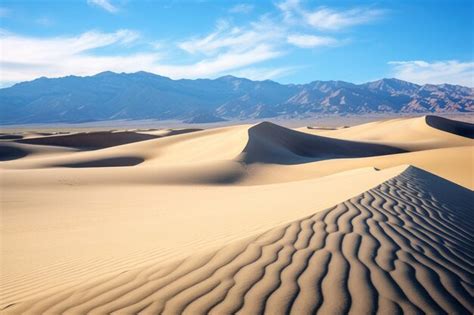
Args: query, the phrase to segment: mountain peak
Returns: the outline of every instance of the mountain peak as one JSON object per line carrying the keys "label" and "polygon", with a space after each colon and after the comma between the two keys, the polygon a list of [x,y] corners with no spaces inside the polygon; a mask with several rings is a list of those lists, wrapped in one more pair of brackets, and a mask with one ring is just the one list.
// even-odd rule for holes
{"label": "mountain peak", "polygon": [[254,81],[229,75],[215,79],[191,80],[175,80],[144,71],[133,73],[115,73],[107,70],[94,76],[82,77],[68,77],[36,80],[15,85],[9,88],[0,89],[0,124],[11,124],[85,121],[119,119],[185,119],[190,117],[199,122],[236,119],[270,118],[279,116],[296,117],[320,114],[353,114],[401,112],[408,113],[447,112],[474,112],[474,89],[447,85],[429,85],[421,86],[394,78],[380,80],[363,84],[357,84],[341,81],[314,81],[308,84],[282,84],[272,81]]}
{"label": "mountain peak", "polygon": [[379,80],[363,84],[361,85],[367,87],[371,90],[376,90],[384,92],[390,93],[401,94],[399,93],[409,94],[413,93],[422,86],[395,78],[384,78]]}
{"label": "mountain peak", "polygon": [[247,80],[249,79],[237,77],[232,75],[224,75],[226,76],[222,76],[216,79],[216,80],[225,81],[242,80]]}
{"label": "mountain peak", "polygon": [[98,73],[92,77],[99,77],[114,76],[119,74],[111,71],[105,71]]}

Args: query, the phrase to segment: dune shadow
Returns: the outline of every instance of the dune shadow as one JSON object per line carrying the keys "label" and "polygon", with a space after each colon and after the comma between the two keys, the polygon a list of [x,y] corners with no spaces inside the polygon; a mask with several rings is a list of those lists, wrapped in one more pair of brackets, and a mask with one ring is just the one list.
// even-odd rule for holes
{"label": "dune shadow", "polygon": [[106,148],[125,144],[157,138],[155,135],[142,134],[133,132],[116,132],[118,133],[108,132],[95,132],[61,135],[24,139],[15,142],[37,145],[43,145],[67,147],[82,149],[90,149],[90,150]]}
{"label": "dune shadow", "polygon": [[116,157],[114,158],[108,158],[92,160],[83,162],[69,163],[57,165],[56,166],[72,168],[85,168],[108,167],[119,167],[134,166],[143,163],[145,159],[138,157]]}
{"label": "dune shadow", "polygon": [[360,142],[330,138],[303,133],[267,122],[263,122],[252,127],[248,131],[249,139],[242,153],[241,161],[248,164],[255,163],[290,164],[299,164],[325,160],[330,159],[367,157],[408,152],[399,148],[392,147],[385,145]]}
{"label": "dune shadow", "polygon": [[196,128],[186,128],[188,129],[184,129],[172,130],[167,134],[163,136],[159,136],[161,137],[164,137],[177,135],[194,132],[198,131],[202,131],[204,129]]}
{"label": "dune shadow", "polygon": [[23,136],[22,135],[6,134],[0,134],[0,140],[16,140],[23,139]]}
{"label": "dune shadow", "polygon": [[431,127],[447,132],[472,139],[474,139],[474,124],[469,123],[460,121],[456,121],[441,117],[431,115],[427,115],[425,119],[427,124]]}
{"label": "dune shadow", "polygon": [[165,135],[155,135],[143,133],[128,131],[113,132],[109,131],[88,132],[72,134],[65,134],[35,138],[21,139],[14,142],[38,145],[44,145],[66,147],[87,150],[95,150],[117,146],[137,142],[159,138],[183,134],[203,130],[201,129],[188,129],[172,130]]}
{"label": "dune shadow", "polygon": [[30,152],[24,149],[19,148],[17,147],[6,144],[0,144],[0,161],[7,161],[19,159],[27,156]]}

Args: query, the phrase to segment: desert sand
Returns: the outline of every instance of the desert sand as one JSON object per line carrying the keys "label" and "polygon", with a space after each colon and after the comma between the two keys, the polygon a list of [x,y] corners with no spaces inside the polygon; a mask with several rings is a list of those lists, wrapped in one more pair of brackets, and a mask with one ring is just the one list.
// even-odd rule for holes
{"label": "desert sand", "polygon": [[309,314],[426,313],[473,314],[474,307],[474,125],[434,116],[379,121],[345,128],[304,127],[292,129],[266,122],[209,129],[129,130],[58,133],[3,133],[0,140],[1,221],[0,310],[6,314],[103,314],[108,313],[129,314],[234,314]]}

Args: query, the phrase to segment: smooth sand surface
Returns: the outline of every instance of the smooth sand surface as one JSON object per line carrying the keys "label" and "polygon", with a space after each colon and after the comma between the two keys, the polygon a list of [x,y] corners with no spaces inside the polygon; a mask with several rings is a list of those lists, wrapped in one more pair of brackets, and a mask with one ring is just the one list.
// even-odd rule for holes
{"label": "smooth sand surface", "polygon": [[473,192],[474,183],[472,125],[429,116],[384,121],[335,130],[301,128],[293,130],[270,123],[225,127],[206,130],[137,130],[59,134],[4,135],[0,142],[1,224],[0,308],[6,313],[120,313],[187,313],[191,314],[268,313],[356,313],[382,312],[472,313],[474,285]]}

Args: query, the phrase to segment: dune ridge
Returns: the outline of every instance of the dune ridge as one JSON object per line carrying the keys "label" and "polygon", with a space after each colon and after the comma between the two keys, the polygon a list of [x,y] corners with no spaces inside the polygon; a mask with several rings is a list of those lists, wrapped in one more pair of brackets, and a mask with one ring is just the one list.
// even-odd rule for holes
{"label": "dune ridge", "polygon": [[112,147],[137,142],[164,137],[188,133],[202,130],[195,128],[188,128],[190,129],[185,129],[150,131],[145,131],[141,132],[137,131],[103,131],[87,132],[68,134],[50,135],[39,137],[33,137],[16,140],[19,143],[54,146],[67,147],[82,149],[94,150]]}
{"label": "dune ridge", "polygon": [[457,121],[453,121],[439,116],[428,115],[424,117],[426,122],[429,126],[447,132],[455,134],[459,136],[466,137],[474,140],[474,125],[466,122]]}
{"label": "dune ridge", "polygon": [[318,161],[326,159],[363,157],[381,155],[385,155],[405,152],[404,150],[384,145],[376,144],[364,143],[353,141],[334,139],[316,135],[312,135],[282,127],[269,122],[263,122],[248,128],[248,141],[242,152],[241,161],[248,164],[254,163],[294,164]]}
{"label": "dune ridge", "polygon": [[428,115],[420,117],[410,118],[400,118],[381,121],[377,121],[341,129],[321,131],[309,128],[299,128],[300,131],[325,137],[387,145],[412,152],[417,151],[451,147],[468,146],[472,146],[473,142],[469,136],[474,131],[474,125],[466,122],[456,121],[441,117]]}
{"label": "dune ridge", "polygon": [[[233,126],[200,131],[196,130],[172,130],[142,131],[156,138],[99,149],[86,150],[63,147],[7,142],[0,144],[0,157],[11,161],[0,163],[0,168],[9,170],[4,176],[52,179],[56,181],[65,177],[72,181],[89,185],[120,182],[167,185],[256,185],[296,181],[325,176],[355,168],[368,167],[386,168],[404,164],[412,164],[470,188],[474,187],[472,178],[473,140],[450,132],[439,130],[427,124],[428,116],[369,123],[344,129],[328,131],[312,131],[306,128],[294,130],[266,122],[254,125]],[[437,124],[446,124],[445,129],[465,129],[465,123],[441,118]],[[76,169],[80,168],[80,172],[65,172],[64,168]],[[97,141],[96,133],[90,133],[91,141]],[[446,165],[445,157],[454,162]],[[56,138],[51,136],[44,139]],[[113,169],[113,173],[106,170]]]}
{"label": "dune ridge", "polygon": [[409,167],[403,173],[359,195],[325,210],[239,242],[226,245],[216,252],[192,256],[187,259],[164,265],[155,265],[126,272],[111,278],[97,281],[53,295],[9,306],[2,310],[7,314],[26,313],[89,313],[93,314],[114,313],[215,314],[248,313],[293,314],[393,313],[471,314],[474,310],[474,220],[471,212],[474,207],[472,191],[415,167]]}

